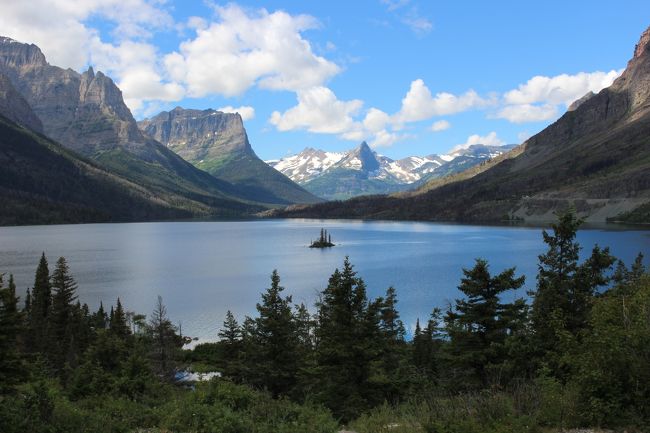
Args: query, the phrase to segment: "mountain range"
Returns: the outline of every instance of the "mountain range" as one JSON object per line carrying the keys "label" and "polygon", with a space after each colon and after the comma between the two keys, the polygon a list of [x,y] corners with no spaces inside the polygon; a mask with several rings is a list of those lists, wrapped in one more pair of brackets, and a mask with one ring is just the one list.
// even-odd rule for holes
{"label": "mountain range", "polygon": [[[141,131],[123,99],[121,91],[109,77],[90,68],[82,73],[50,65],[39,47],[0,36],[0,109],[5,135],[0,136],[2,146],[9,146],[8,139],[26,141],[29,145],[12,147],[12,155],[16,168],[35,155],[20,155],[32,145],[39,148],[38,156],[29,166],[39,165],[35,162],[57,146],[66,149],[59,154],[77,167],[91,165],[93,169],[105,172],[133,197],[143,197],[156,204],[143,213],[134,206],[130,215],[126,207],[119,212],[107,211],[110,207],[94,202],[72,203],[68,201],[59,202],[58,198],[66,196],[76,197],[74,191],[63,191],[65,182],[59,177],[65,172],[45,173],[48,167],[47,160],[41,160],[41,177],[60,180],[43,189],[30,188],[13,192],[30,194],[33,208],[64,205],[71,208],[77,205],[94,208],[92,219],[72,218],[69,213],[55,211],[41,217],[43,222],[62,222],[84,220],[139,220],[143,219],[242,216],[276,205],[294,203],[312,203],[319,200],[259,160],[249,146],[240,116],[219,113],[227,125],[235,125],[245,151],[224,153],[223,159],[231,161],[226,167],[240,177],[229,175],[228,170],[211,174],[194,166],[165,145]],[[212,130],[214,139],[219,142],[221,131]],[[106,180],[107,176],[100,176],[95,182]],[[12,191],[16,184],[12,188],[2,185],[6,191]],[[45,201],[36,206],[38,198]],[[270,181],[265,183],[265,172]]]}
{"label": "mountain range", "polygon": [[295,155],[277,160],[267,161],[267,163],[315,195],[330,200],[343,199],[361,195],[382,194],[413,189],[430,179],[442,177],[459,172],[510,151],[515,145],[497,146],[475,145],[460,147],[445,155],[412,156],[397,160],[380,155],[369,147],[366,142],[362,142],[359,146],[346,152],[329,152],[311,148],[307,148]]}
{"label": "mountain range", "polygon": [[385,196],[359,197],[343,202],[333,202],[310,206],[295,206],[272,214],[284,217],[316,217],[439,220],[455,221],[552,220],[554,213],[573,206],[580,216],[592,221],[650,222],[650,27],[642,35],[626,68],[610,87],[583,98],[555,122],[510,152],[458,174],[428,181],[416,191]]}

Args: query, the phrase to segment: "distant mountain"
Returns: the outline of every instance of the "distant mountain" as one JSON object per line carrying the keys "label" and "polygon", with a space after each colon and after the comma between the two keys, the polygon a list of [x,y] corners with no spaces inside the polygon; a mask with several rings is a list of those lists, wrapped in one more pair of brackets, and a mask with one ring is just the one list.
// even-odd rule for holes
{"label": "distant mountain", "polygon": [[0,73],[0,114],[4,116],[8,119],[34,131],[43,133],[43,126],[39,118],[33,111],[27,102],[14,87],[8,77]]}
{"label": "distant mountain", "polygon": [[[11,225],[148,220],[188,218],[197,215],[214,216],[214,208],[194,201],[192,209],[180,209],[177,203],[181,198],[170,194],[163,196],[147,188],[140,186],[102,168],[96,163],[82,157],[40,134],[34,132],[0,115],[0,201],[0,225]],[[220,216],[234,216],[253,209],[235,201],[222,201]]]}
{"label": "distant mountain", "polygon": [[[198,215],[205,215],[205,207],[211,208],[214,215],[221,215],[227,209],[231,209],[230,200],[242,200],[249,203],[241,208],[260,208],[241,196],[235,187],[228,182],[219,180],[196,168],[156,141],[146,136],[139,130],[135,121],[124,101],[120,90],[109,77],[90,68],[82,74],[48,64],[42,52],[37,46],[18,42],[8,38],[0,37],[0,72],[17,92],[9,98],[22,106],[23,99],[41,122],[43,133],[66,147],[99,163],[102,167],[143,187],[161,197],[176,197],[176,206],[191,213],[196,210]],[[25,122],[8,113],[8,117],[25,125]],[[40,130],[37,124],[31,124],[31,129]]]}
{"label": "distant mountain", "polygon": [[650,223],[650,27],[643,34],[625,71],[611,86],[584,100],[551,125],[509,153],[450,177],[431,180],[414,193],[388,196],[354,198],[345,202],[334,202],[308,207],[296,207],[274,214],[278,216],[302,217],[306,216],[469,221],[526,220],[548,221],[554,219],[553,213],[573,205],[580,215],[592,221],[612,220]]}
{"label": "distant mountain", "polygon": [[213,110],[194,110],[178,107],[168,112],[164,111],[153,117],[137,123],[141,130],[147,135],[160,142],[189,162],[218,178],[233,184],[241,196],[250,200],[271,204],[314,203],[320,200],[281,174],[267,166],[255,153],[250,144],[240,115],[235,113],[225,113]]}
{"label": "distant mountain", "polygon": [[439,156],[433,155],[423,157],[413,156],[397,160],[380,155],[370,149],[364,141],[360,146],[347,152],[329,152],[308,148],[298,154],[275,161],[266,161],[273,167],[318,196],[328,199],[343,199],[361,195],[382,194],[412,189],[427,180],[458,172],[508,151],[513,146],[492,146],[476,145],[459,149],[452,154]]}

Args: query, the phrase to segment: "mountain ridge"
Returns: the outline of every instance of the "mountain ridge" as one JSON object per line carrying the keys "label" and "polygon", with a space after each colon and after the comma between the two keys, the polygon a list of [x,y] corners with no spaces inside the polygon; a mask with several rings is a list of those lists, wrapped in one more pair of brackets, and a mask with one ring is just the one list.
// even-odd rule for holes
{"label": "mountain ridge", "polygon": [[308,147],[298,154],[275,161],[266,161],[274,168],[315,194],[330,199],[338,199],[365,194],[393,193],[416,188],[430,179],[440,177],[458,172],[509,151],[514,145],[498,146],[487,146],[480,144],[465,147],[445,155],[411,156],[395,160],[379,154],[371,149],[365,141],[347,152],[328,152]]}
{"label": "mountain ridge", "polygon": [[412,194],[353,199],[349,201],[276,211],[275,216],[291,217],[362,218],[481,222],[510,221],[551,221],[556,213],[573,206],[580,216],[590,221],[617,221],[650,222],[650,42],[650,27],[642,35],[625,70],[610,87],[587,99],[507,155],[453,180],[428,186]]}
{"label": "mountain ridge", "polygon": [[200,169],[239,188],[241,195],[247,199],[275,205],[285,205],[291,203],[314,203],[320,200],[286,177],[267,166],[255,153],[250,144],[241,116],[237,113],[226,113],[211,109],[199,110],[177,107],[170,111],[164,111],[150,118],[138,122],[138,126],[144,134],[157,140],[174,152]]}

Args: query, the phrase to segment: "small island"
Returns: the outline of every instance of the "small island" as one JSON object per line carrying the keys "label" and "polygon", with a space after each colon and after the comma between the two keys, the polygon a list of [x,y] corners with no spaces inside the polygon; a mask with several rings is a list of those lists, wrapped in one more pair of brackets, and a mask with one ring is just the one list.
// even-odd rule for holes
{"label": "small island", "polygon": [[329,235],[325,229],[321,228],[320,236],[319,239],[312,241],[311,245],[308,247],[313,248],[327,248],[335,246],[335,245],[331,240],[331,235]]}

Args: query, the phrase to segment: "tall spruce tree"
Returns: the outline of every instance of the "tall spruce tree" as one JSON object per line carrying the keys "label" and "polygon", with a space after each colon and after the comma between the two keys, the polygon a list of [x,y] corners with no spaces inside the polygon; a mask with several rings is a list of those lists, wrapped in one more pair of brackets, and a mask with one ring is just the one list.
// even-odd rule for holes
{"label": "tall spruce tree", "polygon": [[25,377],[25,373],[21,354],[19,348],[19,337],[22,330],[22,316],[18,308],[18,299],[16,295],[16,289],[12,275],[10,275],[8,286],[4,287],[2,275],[0,273],[0,395],[9,393],[13,391],[16,384],[21,382]]}
{"label": "tall spruce tree", "polygon": [[258,369],[261,374],[260,384],[266,388],[275,396],[288,395],[295,385],[298,368],[298,345],[292,311],[291,296],[283,297],[282,293],[284,289],[280,284],[280,277],[275,269],[271,276],[271,285],[262,296],[262,303],[256,304],[259,316],[256,320],[257,343],[259,347]]}
{"label": "tall spruce tree", "polygon": [[51,318],[49,322],[50,334],[49,354],[53,367],[61,373],[66,363],[73,364],[79,353],[76,331],[78,327],[76,322],[78,318],[77,309],[75,305],[77,284],[71,275],[65,257],[60,257],[52,274],[51,285],[53,290]]}
{"label": "tall spruce tree", "polygon": [[223,373],[237,381],[241,381],[241,367],[242,345],[242,331],[235,317],[232,312],[228,309],[222,328],[218,334],[221,343],[223,347],[223,358],[225,363]]}
{"label": "tall spruce tree", "polygon": [[555,371],[560,372],[560,360],[562,353],[567,351],[568,338],[573,340],[587,325],[593,299],[599,287],[605,286],[610,280],[607,275],[616,259],[610,255],[608,248],[600,249],[596,244],[590,257],[582,264],[578,264],[580,245],[575,241],[577,230],[583,221],[576,216],[574,209],[559,215],[558,222],[552,225],[553,235],[543,231],[543,238],[548,247],[547,252],[539,256],[539,269],[537,279],[537,290],[532,293],[533,299],[531,316],[538,356]]}
{"label": "tall spruce tree", "polygon": [[111,318],[110,326],[110,330],[113,334],[122,339],[126,339],[130,334],[130,330],[126,320],[126,315],[120,300],[118,296],[116,304],[116,307]]}
{"label": "tall spruce tree", "polygon": [[42,253],[35,275],[34,285],[31,292],[30,301],[30,307],[28,313],[28,325],[26,343],[30,351],[43,353],[47,351],[48,347],[48,328],[52,305],[52,297],[48,264],[47,260],[44,253]]}
{"label": "tall spruce tree", "polygon": [[379,330],[379,310],[376,303],[371,310],[367,299],[365,282],[357,276],[347,256],[340,272],[337,268],[330,278],[326,289],[322,292],[318,304],[318,326],[316,330],[316,366],[313,374],[316,382],[314,388],[315,399],[324,404],[345,421],[352,419],[372,405],[370,401],[377,396],[370,382],[373,362],[376,358]]}
{"label": "tall spruce tree", "polygon": [[505,341],[515,324],[509,320],[513,315],[513,310],[523,303],[503,304],[499,298],[504,292],[521,288],[525,281],[525,276],[515,277],[515,268],[507,269],[495,277],[491,276],[487,261],[478,258],[473,269],[463,269],[464,276],[458,288],[467,298],[456,300],[454,309],[449,311],[445,319],[447,332],[450,338],[449,351],[449,368],[455,371],[457,384],[473,386],[486,386],[491,380],[496,381],[500,379],[490,372],[504,361],[506,356]]}

